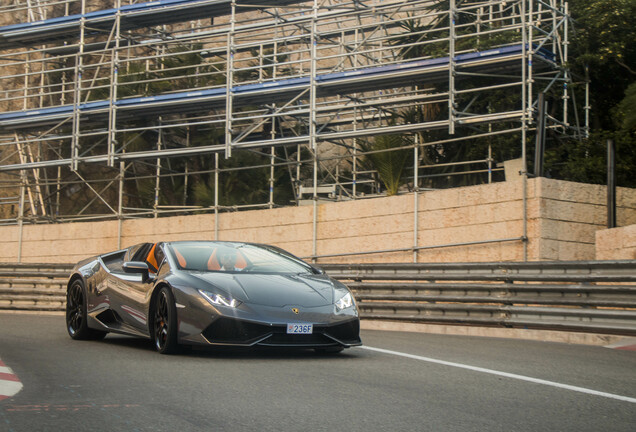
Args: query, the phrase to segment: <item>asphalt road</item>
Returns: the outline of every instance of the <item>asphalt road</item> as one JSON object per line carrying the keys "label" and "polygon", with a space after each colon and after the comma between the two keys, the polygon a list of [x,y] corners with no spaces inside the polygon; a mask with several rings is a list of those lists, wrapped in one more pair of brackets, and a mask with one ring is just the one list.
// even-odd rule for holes
{"label": "asphalt road", "polygon": [[72,341],[65,332],[63,316],[0,314],[0,358],[20,379],[25,387],[12,398],[0,402],[0,431],[445,431],[636,431],[636,352],[585,346],[500,339],[373,331],[363,331],[364,348],[354,348],[333,356],[319,356],[310,351],[194,350],[178,356],[163,356],[155,353],[149,341],[113,335],[100,342]]}

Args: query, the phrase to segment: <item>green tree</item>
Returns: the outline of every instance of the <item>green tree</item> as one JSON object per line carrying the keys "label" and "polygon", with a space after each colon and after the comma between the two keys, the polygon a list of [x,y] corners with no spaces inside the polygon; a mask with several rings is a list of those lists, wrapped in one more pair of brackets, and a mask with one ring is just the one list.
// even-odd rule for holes
{"label": "green tree", "polygon": [[625,97],[618,105],[615,110],[617,125],[624,131],[633,133],[636,132],[636,82],[633,82],[627,89],[625,93]]}
{"label": "green tree", "polygon": [[636,186],[633,177],[636,164],[636,148],[634,144],[633,133],[618,131],[597,130],[591,133],[590,138],[582,141],[570,140],[565,140],[546,154],[545,163],[549,170],[552,177],[587,183],[606,184],[607,150],[607,140],[612,139],[615,144],[616,154],[621,156],[616,158],[616,166],[617,184],[630,187]]}
{"label": "green tree", "polygon": [[365,158],[370,168],[376,170],[381,181],[387,191],[387,195],[394,195],[398,193],[398,189],[402,185],[404,176],[409,160],[412,160],[412,150],[404,147],[412,145],[412,141],[409,136],[392,134],[390,135],[380,135],[375,137],[372,141],[362,142],[361,147],[366,153]]}
{"label": "green tree", "polygon": [[575,36],[572,43],[570,56],[573,70],[581,76],[589,76],[591,89],[593,128],[611,130],[615,128],[613,110],[624,97],[627,89],[634,81],[636,73],[636,27],[633,22],[636,12],[636,0],[579,0],[570,3],[572,16],[575,21]]}
{"label": "green tree", "polygon": [[575,21],[575,36],[570,50],[571,68],[575,74],[590,80],[591,130],[589,139],[560,141],[546,152],[546,167],[552,176],[569,180],[602,184],[606,183],[606,141],[612,138],[616,144],[617,176],[617,185],[627,187],[636,187],[636,136],[635,132],[636,118],[636,28],[633,24],[633,18],[636,14],[636,2],[632,0],[581,0],[570,3],[572,16]]}

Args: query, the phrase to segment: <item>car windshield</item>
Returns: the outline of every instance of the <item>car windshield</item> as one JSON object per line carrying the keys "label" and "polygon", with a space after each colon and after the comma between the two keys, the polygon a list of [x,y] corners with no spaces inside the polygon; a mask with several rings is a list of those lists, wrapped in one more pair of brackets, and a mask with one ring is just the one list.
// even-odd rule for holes
{"label": "car windshield", "polygon": [[180,269],[185,270],[205,272],[211,271],[228,272],[312,274],[312,268],[301,260],[277,248],[250,244],[226,242],[194,242],[176,242],[170,243],[168,249],[172,254]]}

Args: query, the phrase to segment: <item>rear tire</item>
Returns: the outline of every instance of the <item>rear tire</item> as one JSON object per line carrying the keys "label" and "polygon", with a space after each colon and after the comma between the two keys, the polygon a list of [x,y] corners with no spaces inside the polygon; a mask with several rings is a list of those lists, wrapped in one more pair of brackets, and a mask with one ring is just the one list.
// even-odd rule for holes
{"label": "rear tire", "polygon": [[102,339],[106,336],[107,332],[92,329],[88,327],[87,318],[87,302],[86,293],[83,282],[79,279],[75,279],[67,290],[66,305],[66,325],[67,331],[72,339],[77,340],[97,340]]}
{"label": "rear tire", "polygon": [[175,302],[171,291],[166,287],[162,287],[159,291],[156,299],[154,303],[153,320],[153,338],[155,347],[160,354],[173,354],[178,352],[179,348],[177,341],[177,316]]}

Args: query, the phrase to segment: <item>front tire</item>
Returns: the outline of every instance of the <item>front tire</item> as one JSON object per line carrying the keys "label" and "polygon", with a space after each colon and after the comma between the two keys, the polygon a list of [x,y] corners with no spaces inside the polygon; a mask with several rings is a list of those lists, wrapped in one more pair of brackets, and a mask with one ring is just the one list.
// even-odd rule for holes
{"label": "front tire", "polygon": [[70,286],[67,291],[66,306],[66,324],[67,330],[71,338],[75,340],[97,340],[102,339],[106,336],[106,332],[92,329],[88,327],[87,318],[87,304],[86,293],[83,282],[77,278]]}
{"label": "front tire", "polygon": [[153,320],[153,336],[155,347],[160,354],[172,354],[178,352],[177,333],[177,316],[175,302],[171,291],[166,287],[162,287],[159,291],[154,305]]}

